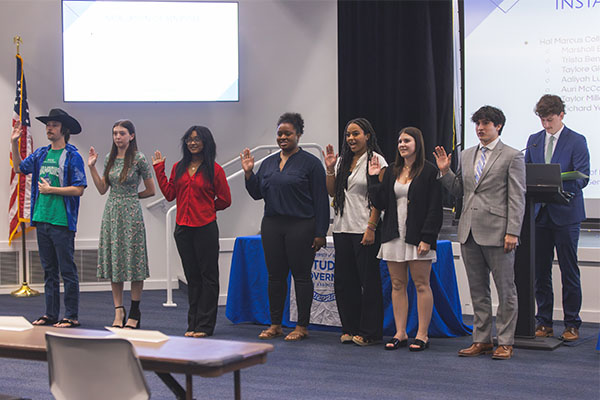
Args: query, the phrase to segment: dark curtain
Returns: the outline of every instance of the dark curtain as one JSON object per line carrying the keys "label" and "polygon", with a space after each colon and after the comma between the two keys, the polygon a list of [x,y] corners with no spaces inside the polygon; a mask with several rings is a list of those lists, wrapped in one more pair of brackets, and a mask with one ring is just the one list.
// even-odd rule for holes
{"label": "dark curtain", "polygon": [[340,1],[338,6],[339,125],[340,129],[339,146],[343,139],[343,130],[348,120],[357,117],[365,117],[372,123],[385,156],[390,164],[395,159],[397,134],[400,129],[407,126],[416,126],[424,133],[426,157],[433,162],[433,148],[437,145],[443,145],[447,150],[452,148],[453,128],[453,116],[452,6],[450,0],[438,1]]}

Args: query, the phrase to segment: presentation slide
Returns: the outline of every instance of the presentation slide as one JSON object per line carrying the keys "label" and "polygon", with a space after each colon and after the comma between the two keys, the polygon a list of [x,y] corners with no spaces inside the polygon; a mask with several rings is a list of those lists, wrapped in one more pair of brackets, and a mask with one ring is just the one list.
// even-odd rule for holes
{"label": "presentation slide", "polygon": [[230,2],[76,1],[62,1],[63,23],[63,62],[64,100],[68,102],[127,102],[218,101],[238,101],[238,3]]}
{"label": "presentation slide", "polygon": [[560,96],[566,104],[565,125],[586,137],[591,157],[591,168],[590,181],[584,192],[585,199],[600,199],[600,128],[600,0],[465,0],[465,83],[465,149],[477,143],[474,125],[470,122],[471,114],[484,104],[493,105],[503,110],[508,120],[501,135],[504,142],[518,149],[524,149],[529,135],[542,130],[540,121],[533,111],[536,103],[543,94],[555,94]]}

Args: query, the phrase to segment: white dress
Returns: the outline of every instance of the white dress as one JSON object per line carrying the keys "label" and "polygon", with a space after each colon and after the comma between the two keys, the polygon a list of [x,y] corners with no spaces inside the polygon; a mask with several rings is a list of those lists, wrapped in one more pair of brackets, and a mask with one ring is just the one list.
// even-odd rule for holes
{"label": "white dress", "polygon": [[397,181],[394,183],[394,191],[396,196],[397,206],[399,237],[382,244],[378,254],[378,258],[388,261],[403,262],[415,260],[430,260],[436,263],[436,250],[430,250],[426,255],[418,255],[417,246],[405,242],[408,199],[408,191],[410,186],[410,182],[403,184]]}

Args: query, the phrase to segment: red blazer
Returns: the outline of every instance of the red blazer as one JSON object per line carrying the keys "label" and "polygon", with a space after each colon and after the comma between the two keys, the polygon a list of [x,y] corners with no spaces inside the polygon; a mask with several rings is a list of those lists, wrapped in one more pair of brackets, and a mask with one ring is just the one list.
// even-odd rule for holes
{"label": "red blazer", "polygon": [[165,173],[165,163],[161,162],[154,167],[160,189],[165,198],[169,201],[176,199],[177,203],[176,224],[193,227],[204,226],[216,220],[216,211],[225,209],[231,205],[231,193],[222,167],[216,163],[214,169],[214,184],[212,185],[206,180],[203,173],[199,170],[192,176],[185,172],[179,179],[175,180],[177,163],[172,168],[169,180],[167,180]]}

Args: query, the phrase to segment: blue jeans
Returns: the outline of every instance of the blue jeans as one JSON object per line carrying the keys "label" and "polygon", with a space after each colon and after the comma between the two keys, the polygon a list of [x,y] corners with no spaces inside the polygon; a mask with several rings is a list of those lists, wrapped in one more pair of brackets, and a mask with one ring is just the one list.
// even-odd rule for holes
{"label": "blue jeans", "polygon": [[46,316],[53,320],[58,320],[60,309],[60,289],[59,270],[64,284],[64,295],[65,313],[64,318],[78,320],[79,287],[78,273],[73,259],[75,231],[70,231],[67,227],[38,222],[36,226],[38,246],[40,259],[44,271],[46,311]]}

